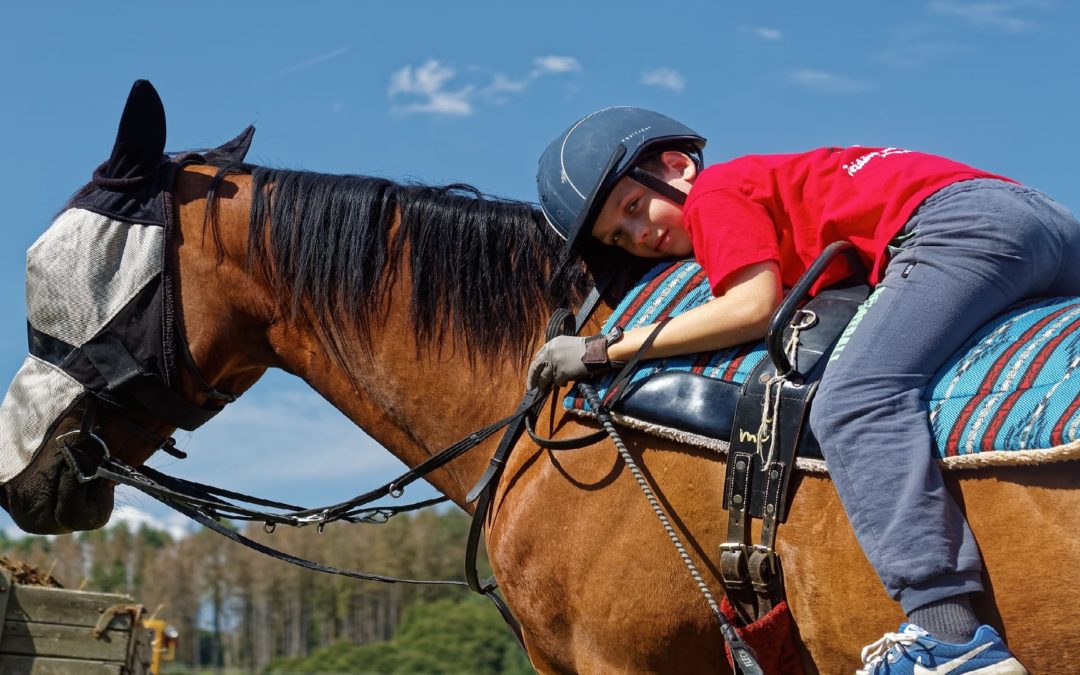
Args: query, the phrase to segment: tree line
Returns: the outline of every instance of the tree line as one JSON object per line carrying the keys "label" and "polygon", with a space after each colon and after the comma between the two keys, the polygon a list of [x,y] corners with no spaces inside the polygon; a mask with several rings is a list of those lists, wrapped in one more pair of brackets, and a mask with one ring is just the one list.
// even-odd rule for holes
{"label": "tree line", "polygon": [[[54,575],[65,587],[128,594],[177,628],[181,637],[176,661],[193,669],[210,668],[251,672],[524,673],[532,671],[494,607],[461,588],[379,583],[314,572],[263,555],[205,529],[179,538],[145,525],[133,529],[123,523],[99,530],[59,536],[10,538],[0,534],[0,551]],[[364,526],[329,525],[321,535],[313,528],[280,527],[271,535],[259,524],[248,524],[241,530],[254,540],[325,564],[391,576],[422,579],[460,579],[469,519],[460,510],[454,509],[401,515],[384,524]]]}

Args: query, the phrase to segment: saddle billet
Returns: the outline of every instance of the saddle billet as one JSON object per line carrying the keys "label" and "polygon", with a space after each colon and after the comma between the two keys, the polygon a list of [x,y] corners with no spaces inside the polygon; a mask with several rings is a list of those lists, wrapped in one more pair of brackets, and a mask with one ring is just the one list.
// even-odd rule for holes
{"label": "saddle billet", "polygon": [[[776,529],[787,517],[788,489],[797,457],[806,436],[809,407],[834,345],[870,292],[868,284],[856,282],[825,291],[800,307],[811,286],[840,253],[845,253],[857,279],[865,279],[865,272],[850,243],[838,242],[828,246],[792,289],[771,319],[767,341],[769,357],[758,364],[740,390],[731,431],[723,504],[729,515],[726,541],[720,546],[721,576],[730,601],[745,623],[761,619],[784,598],[782,567],[774,549]],[[754,517],[763,520],[759,544],[749,546],[750,522]]]}

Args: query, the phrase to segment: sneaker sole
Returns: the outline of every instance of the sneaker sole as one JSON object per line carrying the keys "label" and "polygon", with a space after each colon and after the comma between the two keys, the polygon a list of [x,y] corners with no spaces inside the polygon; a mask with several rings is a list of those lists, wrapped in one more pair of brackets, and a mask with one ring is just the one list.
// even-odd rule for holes
{"label": "sneaker sole", "polygon": [[979,669],[965,672],[964,675],[1029,675],[1028,671],[1013,657]]}

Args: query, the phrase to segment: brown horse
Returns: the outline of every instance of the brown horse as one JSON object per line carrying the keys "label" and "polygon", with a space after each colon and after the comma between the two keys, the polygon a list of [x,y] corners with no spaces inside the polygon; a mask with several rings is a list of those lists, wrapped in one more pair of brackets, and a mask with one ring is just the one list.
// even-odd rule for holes
{"label": "brown horse", "polygon": [[[442,447],[512,411],[522,389],[526,357],[541,344],[544,321],[558,305],[579,302],[585,278],[579,267],[553,265],[560,244],[529,205],[484,198],[455,189],[403,186],[379,179],[267,170],[241,164],[232,169],[190,164],[179,171],[172,194],[178,217],[172,240],[183,334],[203,378],[219,391],[243,392],[269,367],[294,372],[401,460],[413,467]],[[487,550],[507,601],[520,620],[531,661],[540,672],[729,672],[717,623],[638,488],[609,441],[571,452],[543,451],[525,438],[512,455],[486,523]],[[1080,539],[1070,521],[1080,509],[1080,466],[1075,461],[1055,466],[951,472],[948,481],[982,548],[989,590],[977,608],[1001,630],[1019,659],[1035,673],[1063,672],[1060,664],[1080,650],[1080,600],[1075,571],[1080,568]],[[780,530],[778,547],[787,571],[787,590],[808,670],[828,673],[853,671],[860,648],[903,619],[860,551],[829,480],[809,474],[796,477],[790,519]],[[716,596],[721,594],[716,562],[727,516],[721,507],[725,457],[627,430],[624,437]],[[112,509],[112,487],[100,480],[81,485],[51,444],[24,471],[4,485],[4,505],[23,528],[46,533],[101,527]],[[465,495],[484,470],[495,442],[491,440],[430,476],[431,483],[468,512]],[[105,415],[96,430],[113,454],[137,466],[155,450],[154,442]],[[540,430],[562,438],[591,431],[588,423],[549,406],[541,415]],[[182,374],[177,389],[197,404],[207,397],[191,374]],[[613,308],[605,303],[583,330],[596,333]],[[141,422],[156,434],[172,433],[170,424],[143,416]]]}

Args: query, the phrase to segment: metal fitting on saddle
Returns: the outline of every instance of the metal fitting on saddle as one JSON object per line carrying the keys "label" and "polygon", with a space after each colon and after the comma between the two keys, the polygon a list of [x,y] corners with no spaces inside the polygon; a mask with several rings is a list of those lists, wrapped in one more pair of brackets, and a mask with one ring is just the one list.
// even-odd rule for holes
{"label": "metal fitting on saddle", "polygon": [[747,545],[741,543],[725,542],[720,545],[720,562],[721,576],[725,587],[739,589],[747,587],[750,582],[749,569],[749,550]]}
{"label": "metal fitting on saddle", "polygon": [[748,561],[749,574],[755,589],[759,592],[767,591],[777,586],[777,582],[780,578],[780,559],[774,549],[763,545],[754,545]]}
{"label": "metal fitting on saddle", "polygon": [[817,315],[814,311],[805,309],[797,309],[789,324],[793,330],[804,330],[813,327],[818,321]]}
{"label": "metal fitting on saddle", "polygon": [[749,573],[754,591],[757,597],[757,613],[759,619],[770,612],[773,608],[783,600],[784,590],[780,559],[774,550],[766,545],[754,545],[749,560]]}

